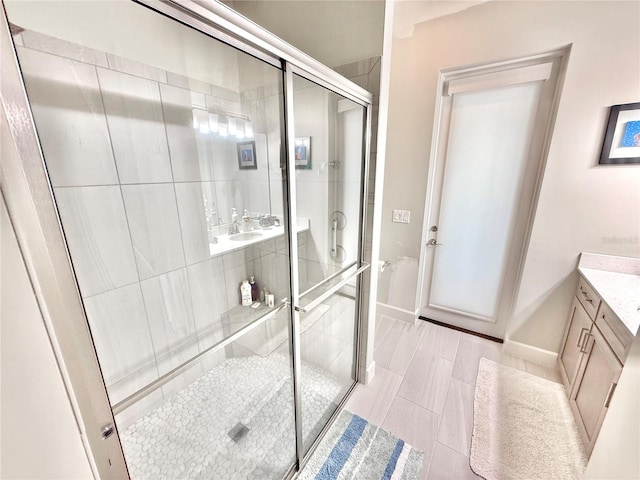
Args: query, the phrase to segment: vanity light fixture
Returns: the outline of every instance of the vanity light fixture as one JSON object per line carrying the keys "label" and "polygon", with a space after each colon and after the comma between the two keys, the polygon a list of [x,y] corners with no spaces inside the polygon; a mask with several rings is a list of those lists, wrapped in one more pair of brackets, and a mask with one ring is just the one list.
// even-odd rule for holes
{"label": "vanity light fixture", "polygon": [[193,128],[201,134],[215,134],[222,137],[234,137],[240,140],[247,138],[253,138],[254,134],[253,129],[253,124],[250,117],[234,113],[217,111],[208,111],[200,107],[192,107],[193,124]]}
{"label": "vanity light fixture", "polygon": [[211,132],[213,133],[217,133],[219,124],[218,121],[218,115],[215,113],[209,113],[209,127]]}
{"label": "vanity light fixture", "polygon": [[201,133],[206,134],[210,133],[209,119],[206,111],[194,109],[192,112],[193,120],[193,127]]}
{"label": "vanity light fixture", "polygon": [[247,119],[249,120],[245,121],[245,131],[244,133],[246,138],[253,138],[254,134],[253,130],[253,126],[251,120]]}
{"label": "vanity light fixture", "polygon": [[237,130],[236,127],[236,122],[237,122],[236,118],[232,117],[229,117],[228,126],[229,135],[231,136],[235,136]]}

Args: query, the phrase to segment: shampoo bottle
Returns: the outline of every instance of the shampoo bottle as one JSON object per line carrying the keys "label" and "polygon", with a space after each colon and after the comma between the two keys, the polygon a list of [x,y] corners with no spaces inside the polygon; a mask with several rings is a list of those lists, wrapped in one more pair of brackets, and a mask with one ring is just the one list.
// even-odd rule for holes
{"label": "shampoo bottle", "polygon": [[252,297],[251,286],[247,280],[244,280],[241,285],[240,287],[242,303],[242,306],[250,306],[252,303]]}
{"label": "shampoo bottle", "polygon": [[250,286],[251,296],[252,301],[258,301],[259,299],[259,291],[258,286],[255,280],[254,276],[250,276],[249,282]]}

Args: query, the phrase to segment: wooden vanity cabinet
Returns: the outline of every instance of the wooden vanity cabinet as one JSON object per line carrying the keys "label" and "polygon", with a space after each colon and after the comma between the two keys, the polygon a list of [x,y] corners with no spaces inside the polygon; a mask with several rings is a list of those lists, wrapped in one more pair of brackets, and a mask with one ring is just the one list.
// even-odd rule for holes
{"label": "wooden vanity cabinet", "polygon": [[586,336],[584,354],[569,398],[571,407],[588,454],[590,454],[593,449],[597,435],[603,422],[622,370],[622,365],[616,357],[605,338],[595,325],[590,333]]}
{"label": "wooden vanity cabinet", "polygon": [[577,298],[574,298],[572,303],[568,327],[565,336],[563,347],[560,353],[559,360],[560,371],[566,390],[570,393],[578,372],[583,354],[583,350],[585,341],[592,328],[593,322]]}
{"label": "wooden vanity cabinet", "polygon": [[558,360],[560,372],[569,398],[571,408],[588,454],[592,451],[618,381],[624,361],[633,337],[626,329],[620,320],[581,276],[576,294],[572,303],[569,320]]}

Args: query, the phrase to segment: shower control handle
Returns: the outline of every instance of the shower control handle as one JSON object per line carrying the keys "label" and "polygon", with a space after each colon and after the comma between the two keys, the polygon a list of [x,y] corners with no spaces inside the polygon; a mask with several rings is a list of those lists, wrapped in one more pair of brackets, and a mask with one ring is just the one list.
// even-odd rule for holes
{"label": "shower control handle", "polygon": [[433,238],[429,240],[427,244],[429,246],[434,246],[443,245],[442,243],[436,242],[438,241],[434,238]]}

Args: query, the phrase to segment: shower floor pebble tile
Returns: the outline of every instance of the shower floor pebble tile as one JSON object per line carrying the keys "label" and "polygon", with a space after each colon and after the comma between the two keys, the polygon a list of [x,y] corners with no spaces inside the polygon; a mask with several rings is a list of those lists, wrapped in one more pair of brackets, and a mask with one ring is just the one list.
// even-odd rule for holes
{"label": "shower floor pebble tile", "polygon": [[[143,417],[120,434],[131,477],[137,480],[214,479],[278,479],[283,477],[294,459],[293,399],[289,356],[274,354],[265,358],[256,356],[227,359],[181,391],[157,409]],[[303,438],[313,439],[336,407],[332,399],[340,395],[344,387],[310,364],[302,364],[302,375],[305,387],[302,396],[303,418]],[[250,429],[248,433],[236,443],[227,433],[240,422]]]}

